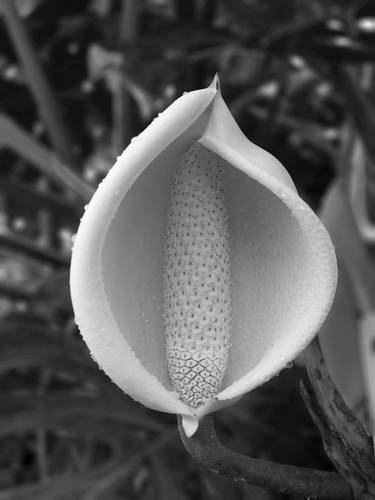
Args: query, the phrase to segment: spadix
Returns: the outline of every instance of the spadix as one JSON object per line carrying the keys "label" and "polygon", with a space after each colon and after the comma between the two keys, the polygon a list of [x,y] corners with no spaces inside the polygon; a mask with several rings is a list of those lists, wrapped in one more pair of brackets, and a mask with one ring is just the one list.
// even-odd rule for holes
{"label": "spadix", "polygon": [[230,343],[230,313],[231,291],[228,218],[223,181],[223,171],[222,160],[199,144],[195,142],[183,156],[176,171],[171,195],[167,226],[164,281],[164,308],[167,344],[167,361],[169,374],[173,385],[182,400],[193,408],[198,408],[216,396],[220,389],[227,365]]}

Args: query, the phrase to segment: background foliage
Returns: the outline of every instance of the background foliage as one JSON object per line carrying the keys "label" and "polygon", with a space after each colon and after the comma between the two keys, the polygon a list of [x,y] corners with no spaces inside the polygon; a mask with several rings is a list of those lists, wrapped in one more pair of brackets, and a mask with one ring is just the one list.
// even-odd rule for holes
{"label": "background foliage", "polygon": [[[215,476],[194,463],[182,447],[177,434],[175,417],[152,412],[129,400],[94,364],[76,329],[69,296],[68,273],[72,243],[84,205],[130,139],[183,92],[206,86],[218,71],[226,100],[246,136],[278,157],[288,169],[305,199],[317,210],[323,191],[336,174],[344,178],[348,169],[348,146],[355,135],[360,135],[371,159],[375,155],[372,142],[374,94],[371,87],[375,49],[375,7],[372,1],[296,0],[234,0],[230,2],[210,0],[65,0],[59,3],[46,0],[0,0],[0,383],[1,390],[0,429],[0,499],[80,499],[84,500],[147,499],[278,499],[284,496]],[[332,466],[324,454],[318,434],[299,396],[298,381],[304,372],[296,366],[219,414],[217,427],[225,443],[243,453],[288,463],[331,470]],[[375,176],[369,167],[369,180]]]}

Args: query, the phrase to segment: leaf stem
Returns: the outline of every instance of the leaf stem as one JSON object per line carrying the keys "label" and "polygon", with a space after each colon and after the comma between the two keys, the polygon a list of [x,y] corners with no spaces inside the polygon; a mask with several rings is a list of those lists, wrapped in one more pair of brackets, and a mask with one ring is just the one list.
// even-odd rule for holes
{"label": "leaf stem", "polygon": [[50,136],[52,142],[61,160],[66,163],[70,164],[74,164],[74,157],[72,153],[73,148],[69,137],[61,119],[61,114],[49,84],[41,67],[40,62],[29,38],[28,34],[12,0],[0,0],[0,12],[3,16],[13,43],[30,85],[31,90],[37,102],[40,112],[46,123]]}
{"label": "leaf stem", "polygon": [[185,447],[198,462],[214,472],[231,478],[236,481],[248,482],[263,487],[285,493],[308,496],[333,500],[348,500],[353,498],[349,487],[339,474],[335,473],[277,463],[242,455],[226,448],[220,442],[217,437],[214,426],[213,416],[206,416],[201,420],[198,430],[191,438],[187,438],[181,423],[181,419],[179,415],[178,420],[180,436]]}
{"label": "leaf stem", "polygon": [[10,233],[4,233],[0,232],[0,247],[10,249],[25,255],[41,262],[58,266],[69,266],[69,259],[58,251],[51,248],[43,247],[28,239],[27,238]]}
{"label": "leaf stem", "polygon": [[32,295],[32,291],[26,286],[19,285],[4,281],[0,281],[0,299],[5,297],[11,299],[17,300],[30,301]]}
{"label": "leaf stem", "polygon": [[[61,161],[48,149],[38,142],[6,115],[0,114],[0,147],[7,147],[16,152],[39,169],[42,173],[61,186],[69,188],[74,194],[79,196],[81,202],[88,202],[93,194],[93,189],[88,185],[70,168]],[[80,205],[80,213],[82,208]]]}
{"label": "leaf stem", "polygon": [[336,388],[328,372],[317,336],[309,345],[304,354],[305,364],[309,378],[302,386],[302,394],[309,411],[321,434],[326,453],[341,475],[351,487],[354,498],[362,500],[375,498],[375,461],[373,439],[356,416],[348,406]]}

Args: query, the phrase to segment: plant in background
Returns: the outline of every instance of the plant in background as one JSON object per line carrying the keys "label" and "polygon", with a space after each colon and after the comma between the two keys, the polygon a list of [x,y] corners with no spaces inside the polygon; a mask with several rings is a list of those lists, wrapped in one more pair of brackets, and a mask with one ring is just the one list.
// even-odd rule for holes
{"label": "plant in background", "polygon": [[[373,280],[373,209],[372,166],[374,162],[372,72],[375,10],[372,2],[275,1],[96,0],[53,3],[45,0],[0,0],[1,178],[0,196],[1,296],[0,320],[1,450],[0,498],[62,500],[73,496],[83,500],[158,499],[284,498],[287,491],[299,499],[311,495],[334,498],[374,498],[374,444],[341,396],[370,430],[372,406]],[[75,326],[69,295],[70,247],[84,206],[125,145],[183,91],[205,87],[216,70],[220,73],[228,107],[247,137],[274,154],[287,166],[300,195],[316,211],[324,191],[336,172],[336,180],[325,201],[322,216],[336,247],[341,269],[338,292],[322,333],[322,348],[327,357],[327,365],[343,396],[333,386],[315,338],[305,353],[307,373],[301,397],[298,382],[305,372],[298,364],[240,397],[253,384],[273,375],[279,352],[271,343],[284,338],[288,315],[302,298],[286,297],[294,288],[282,266],[300,268],[279,250],[294,248],[285,235],[291,221],[297,229],[302,218],[284,217],[288,201],[299,200],[287,175],[280,184],[279,197],[262,178],[257,180],[255,165],[240,172],[238,152],[245,143],[228,123],[211,134],[223,148],[216,152],[202,128],[176,155],[166,146],[168,162],[158,170],[153,160],[131,187],[126,184],[124,201],[142,215],[145,234],[128,224],[123,234],[118,228],[126,211],[121,203],[105,233],[106,283],[117,285],[110,292],[115,298],[132,263],[116,250],[130,232],[135,242],[150,241],[150,249],[141,244],[125,255],[135,259],[134,274],[139,270],[138,253],[144,264],[138,276],[146,285],[115,305],[115,314],[135,326],[131,344],[142,366],[141,375],[155,386],[170,399],[173,413],[180,404],[192,414],[184,428],[194,434],[188,438],[179,417],[180,438],[193,457],[206,467],[198,467],[181,446],[174,417],[134,403],[93,364]],[[212,87],[212,101],[199,119],[215,122],[214,105],[222,101]],[[237,454],[222,446],[216,438],[212,415],[202,415],[221,405],[228,405],[214,415],[219,434]],[[188,339],[190,326],[205,327],[215,335]],[[205,293],[185,279],[193,265]],[[216,174],[208,184],[203,159],[215,167]],[[197,240],[208,252],[191,251],[187,261],[184,254]],[[189,216],[195,193],[200,195],[193,212],[197,227]],[[358,305],[362,318],[360,336],[362,353],[358,348]],[[180,338],[176,322],[182,313],[182,328],[188,337]],[[234,286],[218,287],[218,278],[230,279]],[[218,400],[235,387],[239,397]],[[159,260],[155,267],[143,257],[155,254]],[[156,293],[148,294],[151,269]],[[160,223],[154,227],[145,215],[150,213]],[[219,133],[232,131],[229,145]],[[109,197],[119,202],[107,179]],[[108,268],[112,254],[120,265]],[[101,195],[97,206],[110,206]],[[212,220],[202,215],[210,206]],[[276,178],[284,170],[276,163]],[[268,317],[278,303],[279,313]],[[301,240],[294,238],[304,257]],[[186,130],[175,140],[184,142]],[[262,165],[266,153],[258,150]],[[123,171],[122,159],[114,171]],[[239,234],[246,216],[246,231]],[[298,330],[296,345],[303,345]],[[249,256],[242,250],[250,242]],[[204,230],[214,220],[211,233]],[[165,397],[156,402],[165,408]],[[125,360],[116,373],[121,376]],[[244,194],[238,201],[233,192]],[[292,348],[285,349],[292,360]]]}

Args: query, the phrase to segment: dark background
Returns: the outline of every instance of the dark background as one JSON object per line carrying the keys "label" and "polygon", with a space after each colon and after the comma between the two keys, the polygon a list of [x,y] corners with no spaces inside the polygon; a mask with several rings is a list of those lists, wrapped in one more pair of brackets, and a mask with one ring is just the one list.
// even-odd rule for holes
{"label": "dark background", "polygon": [[[72,240],[85,204],[118,155],[145,126],[183,92],[204,87],[218,71],[224,97],[244,133],[252,140],[274,154],[286,166],[304,199],[316,210],[328,185],[335,178],[346,179],[351,167],[349,149],[354,136],[362,138],[368,157],[367,200],[371,216],[374,170],[373,64],[375,60],[375,6],[373,1],[293,0],[121,0],[22,0],[16,1],[0,0],[0,485],[0,499],[84,499],[260,499],[292,498],[221,478],[194,463],[182,447],[176,430],[175,416],[155,413],[131,401],[96,367],[75,327],[70,301],[68,279]],[[218,432],[225,443],[243,453],[286,463],[332,470],[332,466],[322,450],[321,440],[300,397],[298,384],[304,369],[295,366],[218,415]]]}

